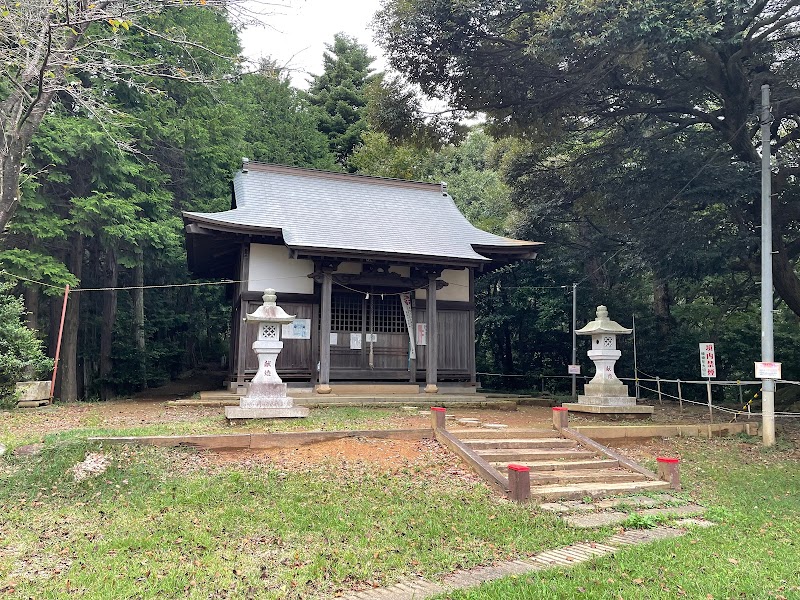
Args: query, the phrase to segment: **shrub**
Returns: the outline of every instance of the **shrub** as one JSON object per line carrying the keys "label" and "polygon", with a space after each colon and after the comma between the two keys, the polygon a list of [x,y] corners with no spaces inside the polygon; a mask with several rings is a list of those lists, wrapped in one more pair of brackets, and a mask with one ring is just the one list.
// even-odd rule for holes
{"label": "shrub", "polygon": [[34,331],[25,326],[24,321],[25,308],[21,298],[13,296],[10,292],[11,285],[0,283],[0,407],[13,407],[17,398],[15,384],[31,375],[37,377],[52,368],[53,361],[45,356],[42,346]]}

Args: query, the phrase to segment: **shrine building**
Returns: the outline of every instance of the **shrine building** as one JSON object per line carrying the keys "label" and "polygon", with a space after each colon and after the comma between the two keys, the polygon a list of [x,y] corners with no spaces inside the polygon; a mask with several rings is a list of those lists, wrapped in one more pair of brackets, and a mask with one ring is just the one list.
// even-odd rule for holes
{"label": "shrine building", "polygon": [[265,287],[277,290],[278,304],[297,319],[282,329],[283,348],[276,367],[283,380],[311,383],[321,394],[330,391],[330,381],[425,383],[426,391],[434,392],[442,381],[476,385],[474,279],[478,272],[517,260],[534,258],[539,243],[502,237],[477,229],[459,212],[445,185],[381,178],[249,162],[233,178],[232,209],[216,213],[183,212],[189,267],[196,277],[233,279],[229,380],[233,386],[244,386],[258,369],[251,347],[257,331],[242,318],[261,304]]}

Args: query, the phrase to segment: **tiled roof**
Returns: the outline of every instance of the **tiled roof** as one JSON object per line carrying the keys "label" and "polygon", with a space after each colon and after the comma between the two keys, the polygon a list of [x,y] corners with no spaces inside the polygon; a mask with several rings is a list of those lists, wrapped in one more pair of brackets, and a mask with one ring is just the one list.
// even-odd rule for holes
{"label": "tiled roof", "polygon": [[534,251],[538,243],[501,237],[476,228],[461,214],[450,196],[442,192],[440,185],[326,172],[250,162],[246,172],[238,172],[234,178],[235,209],[217,213],[184,212],[186,221],[250,230],[281,231],[284,242],[289,248],[301,250],[337,250],[360,253],[437,257],[480,262],[491,260],[479,252]]}

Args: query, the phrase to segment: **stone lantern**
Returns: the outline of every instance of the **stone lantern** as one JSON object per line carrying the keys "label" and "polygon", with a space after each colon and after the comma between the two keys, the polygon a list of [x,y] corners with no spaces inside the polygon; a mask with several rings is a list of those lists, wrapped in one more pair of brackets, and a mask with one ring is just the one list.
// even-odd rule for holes
{"label": "stone lantern", "polygon": [[632,329],[626,328],[609,318],[607,307],[602,305],[597,307],[596,318],[588,323],[581,329],[575,331],[576,335],[591,336],[591,349],[586,353],[594,363],[596,372],[592,380],[584,386],[584,394],[578,396],[578,403],[564,403],[571,411],[600,413],[643,413],[652,414],[653,408],[649,406],[636,406],[636,398],[628,396],[628,387],[619,380],[614,371],[615,364],[621,355],[616,342],[617,335],[626,335],[631,333]]}
{"label": "stone lantern", "polygon": [[310,409],[304,407],[294,407],[292,398],[287,395],[287,386],[278,375],[276,367],[277,358],[283,347],[283,342],[279,340],[282,325],[293,323],[294,316],[288,314],[276,304],[277,297],[274,289],[266,289],[263,297],[264,303],[251,314],[247,314],[245,320],[258,323],[258,336],[252,347],[258,358],[258,369],[249,386],[247,395],[241,398],[239,406],[228,406],[225,410],[226,418],[232,419],[299,417],[307,417]]}

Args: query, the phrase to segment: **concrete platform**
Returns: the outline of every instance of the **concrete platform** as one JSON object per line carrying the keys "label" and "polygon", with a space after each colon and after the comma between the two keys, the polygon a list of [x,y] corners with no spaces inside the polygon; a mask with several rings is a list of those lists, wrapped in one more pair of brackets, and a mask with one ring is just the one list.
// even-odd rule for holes
{"label": "concrete platform", "polygon": [[563,403],[562,406],[572,412],[579,412],[603,415],[618,415],[623,416],[628,415],[646,418],[653,414],[654,410],[654,406],[642,405],[630,405],[626,406],[620,405],[595,405],[576,403]]}
{"label": "concrete platform", "polygon": [[[297,394],[292,390],[295,405],[313,408],[343,406],[388,408],[392,407],[409,406],[426,409],[432,406],[467,409],[482,408],[507,411],[516,411],[517,403],[511,400],[491,400],[482,395],[419,394],[413,395],[354,395],[350,396],[328,395],[305,395]],[[169,401],[165,404],[170,407],[185,406],[209,407],[239,406],[240,396],[227,392],[202,392],[199,398],[191,398]]]}
{"label": "concrete platform", "polygon": [[245,408],[238,406],[225,406],[225,416],[229,419],[265,419],[288,418],[301,418],[308,417],[310,410],[305,407],[301,407],[297,406],[288,408]]}

